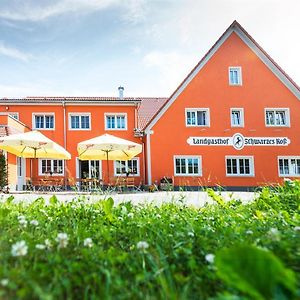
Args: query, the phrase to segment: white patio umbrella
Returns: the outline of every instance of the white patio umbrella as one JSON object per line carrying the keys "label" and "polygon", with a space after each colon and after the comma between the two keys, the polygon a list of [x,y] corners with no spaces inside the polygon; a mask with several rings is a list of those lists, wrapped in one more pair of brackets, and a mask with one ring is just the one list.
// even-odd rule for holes
{"label": "white patio umbrella", "polygon": [[80,160],[107,160],[107,166],[108,182],[109,180],[109,160],[129,160],[137,155],[142,152],[142,145],[131,141],[127,140],[108,134],[102,135],[79,143],[77,147],[78,152]]}
{"label": "white patio umbrella", "polygon": [[[38,131],[31,131],[25,133],[15,134],[8,136],[0,138],[0,149],[4,150],[17,156],[27,158],[34,158],[65,159],[70,159],[71,157],[70,153],[62,147]],[[30,174],[32,178],[32,168]]]}

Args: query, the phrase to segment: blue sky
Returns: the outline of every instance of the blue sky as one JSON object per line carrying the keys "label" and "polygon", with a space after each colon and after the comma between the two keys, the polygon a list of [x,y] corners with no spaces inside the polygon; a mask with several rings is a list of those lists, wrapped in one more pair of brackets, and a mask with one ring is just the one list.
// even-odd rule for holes
{"label": "blue sky", "polygon": [[125,96],[169,96],[194,66],[209,49],[232,22],[236,19],[271,56],[299,85],[300,81],[300,41],[299,36],[300,20],[299,16],[300,1],[294,0],[138,0],[0,0],[0,82],[0,97],[49,96],[117,96],[117,87],[122,84],[125,88]]}

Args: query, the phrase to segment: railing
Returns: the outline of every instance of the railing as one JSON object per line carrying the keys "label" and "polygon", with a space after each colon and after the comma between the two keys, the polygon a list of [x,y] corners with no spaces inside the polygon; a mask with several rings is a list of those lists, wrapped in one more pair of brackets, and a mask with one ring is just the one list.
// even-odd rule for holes
{"label": "railing", "polygon": [[34,179],[27,179],[26,182],[25,190],[29,191],[42,192],[59,192],[69,190],[76,192],[131,192],[142,191],[142,182],[136,183],[136,178],[132,177],[123,177],[115,177],[111,180],[109,185],[105,185],[102,179],[92,178],[87,178],[83,179],[77,178],[76,179],[68,178],[65,182],[65,178],[52,178],[50,177]]}

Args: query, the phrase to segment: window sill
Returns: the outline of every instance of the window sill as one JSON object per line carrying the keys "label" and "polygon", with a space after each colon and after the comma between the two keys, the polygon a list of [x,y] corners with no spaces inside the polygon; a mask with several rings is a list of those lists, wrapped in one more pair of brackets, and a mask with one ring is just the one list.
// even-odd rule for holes
{"label": "window sill", "polygon": [[247,177],[245,178],[249,177],[247,178],[251,177],[255,177],[255,175],[254,174],[246,175],[232,174],[226,174],[226,177]]}

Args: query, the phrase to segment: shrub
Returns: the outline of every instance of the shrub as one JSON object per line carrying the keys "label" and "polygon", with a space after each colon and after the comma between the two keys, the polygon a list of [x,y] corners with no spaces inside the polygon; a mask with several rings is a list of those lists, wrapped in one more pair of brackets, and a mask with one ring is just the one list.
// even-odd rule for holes
{"label": "shrub", "polygon": [[0,190],[4,190],[8,183],[8,179],[7,166],[6,159],[3,153],[1,151],[0,154]]}

